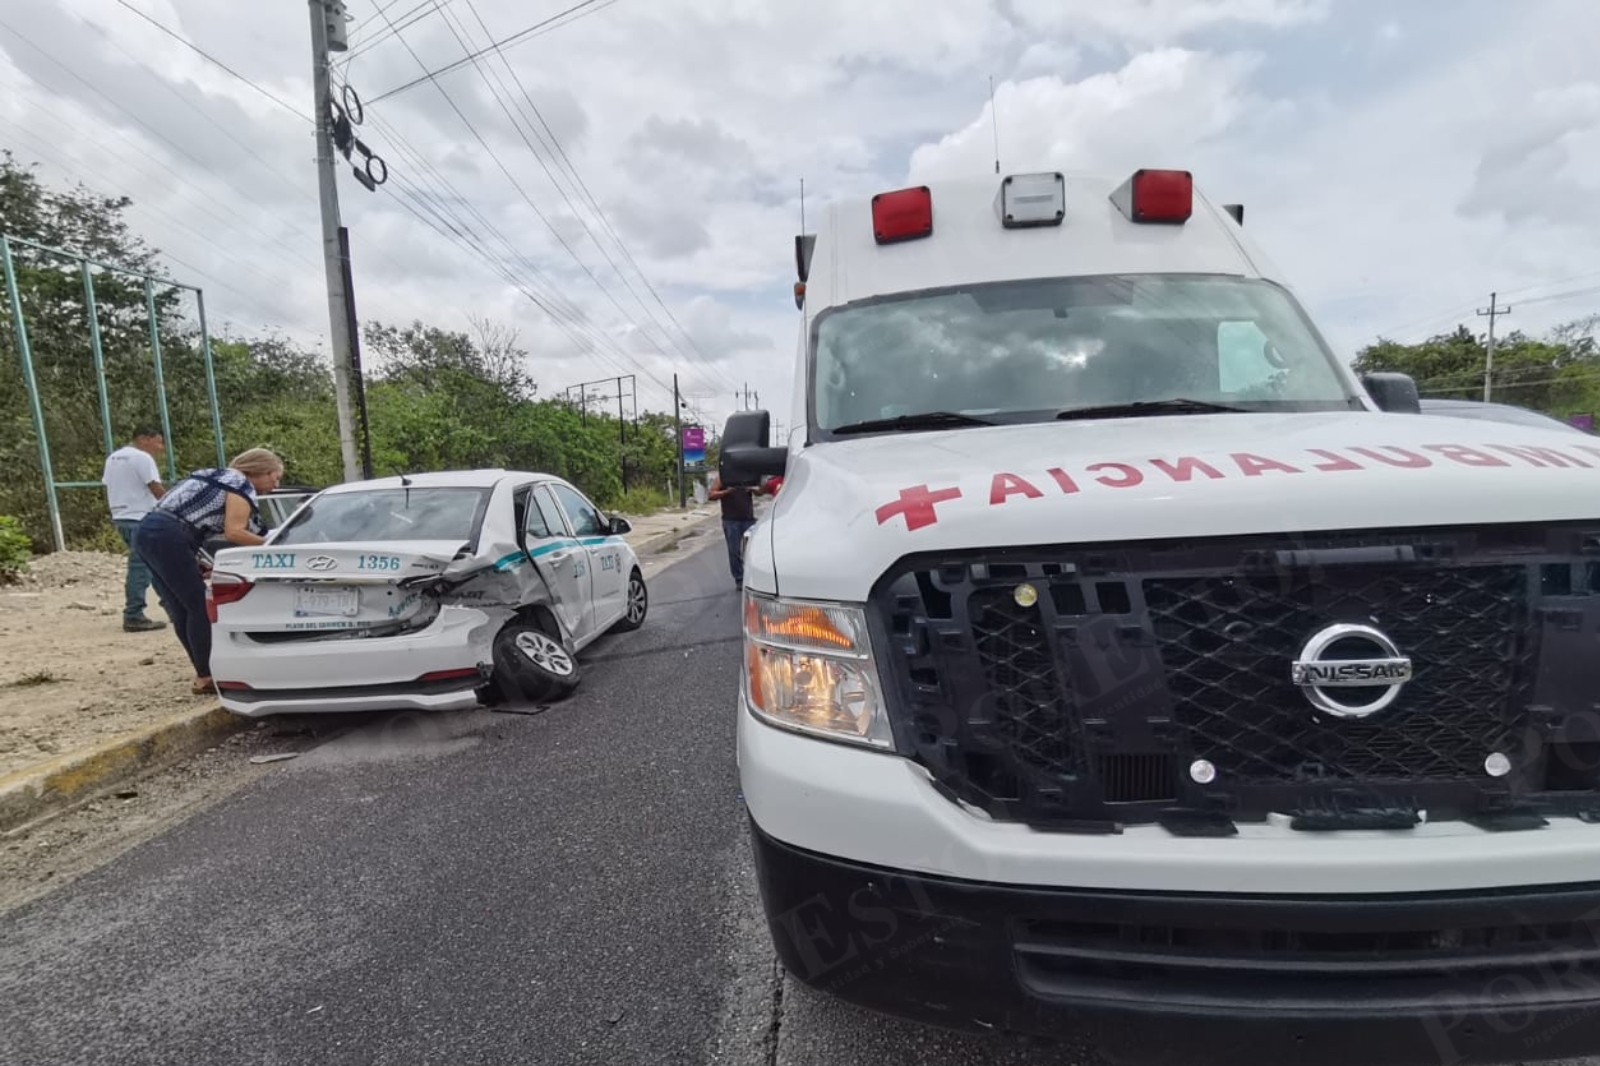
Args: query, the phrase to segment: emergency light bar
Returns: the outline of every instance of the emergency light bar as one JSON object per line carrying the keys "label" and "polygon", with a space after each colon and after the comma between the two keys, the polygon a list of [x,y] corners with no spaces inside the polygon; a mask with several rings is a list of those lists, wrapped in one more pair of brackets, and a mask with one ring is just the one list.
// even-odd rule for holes
{"label": "emergency light bar", "polygon": [[1110,199],[1124,216],[1134,223],[1159,223],[1182,224],[1191,217],[1193,206],[1193,176],[1189,171],[1140,169],[1110,195]]}
{"label": "emergency light bar", "polygon": [[931,191],[928,186],[924,185],[875,195],[871,201],[873,228],[876,241],[880,245],[929,237],[933,230]]}

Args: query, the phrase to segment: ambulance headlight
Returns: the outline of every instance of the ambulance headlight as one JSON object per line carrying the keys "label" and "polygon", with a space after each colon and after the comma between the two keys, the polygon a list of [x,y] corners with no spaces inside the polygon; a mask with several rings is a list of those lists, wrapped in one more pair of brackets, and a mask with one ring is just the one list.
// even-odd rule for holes
{"label": "ambulance headlight", "polygon": [[774,726],[808,734],[888,749],[893,745],[876,664],[873,659],[864,611],[854,606],[772,598],[747,592],[744,607],[744,690],[753,714]]}

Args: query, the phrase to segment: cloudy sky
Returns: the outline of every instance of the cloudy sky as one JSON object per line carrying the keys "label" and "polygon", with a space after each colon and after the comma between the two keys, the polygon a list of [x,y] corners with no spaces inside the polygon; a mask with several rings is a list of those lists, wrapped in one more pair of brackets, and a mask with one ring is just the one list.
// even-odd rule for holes
{"label": "cloudy sky", "polygon": [[[472,315],[516,328],[545,393],[616,373],[636,373],[641,407],[667,410],[673,373],[705,420],[719,425],[746,385],[785,422],[796,343],[792,251],[802,177],[811,203],[943,175],[993,172],[988,79],[993,76],[1005,169],[1063,168],[1120,174],[1137,166],[1187,167],[1216,199],[1247,204],[1247,222],[1346,357],[1379,334],[1411,341],[1475,317],[1494,289],[1514,308],[1508,325],[1536,331],[1600,308],[1600,4],[1584,0],[1302,0],[528,0],[349,0],[351,48],[335,67],[367,104],[359,133],[387,163],[390,181],[372,193],[342,172],[339,192],[352,237],[362,317],[466,328]],[[0,143],[56,180],[134,198],[133,218],[178,279],[205,286],[212,326],[275,330],[322,345],[327,326],[310,113],[309,13],[305,4],[202,0],[7,0],[0,8]],[[394,94],[388,92],[543,22],[505,49]],[[162,32],[152,19],[254,82],[250,87]]]}

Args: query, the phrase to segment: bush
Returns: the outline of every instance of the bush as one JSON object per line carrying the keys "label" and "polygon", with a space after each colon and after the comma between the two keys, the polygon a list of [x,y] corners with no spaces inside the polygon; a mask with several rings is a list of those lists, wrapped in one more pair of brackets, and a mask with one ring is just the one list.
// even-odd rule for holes
{"label": "bush", "polygon": [[14,582],[29,569],[32,553],[30,540],[23,530],[21,521],[13,517],[0,515],[0,583]]}
{"label": "bush", "polygon": [[661,490],[642,487],[635,487],[622,494],[613,510],[621,513],[641,516],[649,515],[673,505],[677,502]]}

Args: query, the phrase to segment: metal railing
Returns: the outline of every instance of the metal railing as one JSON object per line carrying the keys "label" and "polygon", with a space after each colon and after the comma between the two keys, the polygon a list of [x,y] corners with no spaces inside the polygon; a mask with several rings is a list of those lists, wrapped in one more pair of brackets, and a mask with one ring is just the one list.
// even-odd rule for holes
{"label": "metal railing", "polygon": [[3,267],[8,301],[38,448],[55,548],[60,552],[66,548],[57,489],[102,488],[100,481],[59,481],[55,479],[42,403],[35,372],[12,248],[19,245],[78,265],[81,272],[91,352],[94,363],[105,450],[108,455],[116,448],[94,285],[93,268],[141,280],[143,285],[161,427],[167,443],[167,473],[170,482],[177,479],[177,457],[172,435],[162,359],[160,325],[156,307],[156,285],[195,292],[201,343],[218,467],[226,466],[225,451],[213,360],[201,288],[158,277],[144,271],[98,261],[64,249],[51,247],[21,238],[0,234],[0,263]]}

